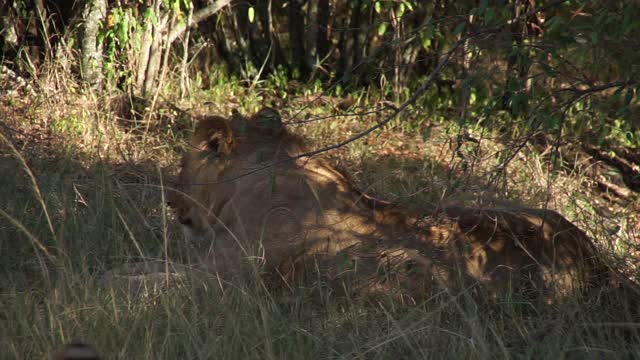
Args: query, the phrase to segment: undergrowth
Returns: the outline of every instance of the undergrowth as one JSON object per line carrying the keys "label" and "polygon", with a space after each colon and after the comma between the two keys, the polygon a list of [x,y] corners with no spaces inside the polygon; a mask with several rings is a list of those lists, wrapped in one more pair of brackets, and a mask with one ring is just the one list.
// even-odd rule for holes
{"label": "undergrowth", "polygon": [[[0,146],[0,281],[0,359],[46,358],[71,339],[82,339],[94,345],[105,358],[171,359],[392,358],[640,358],[640,326],[637,312],[622,300],[580,299],[560,305],[538,306],[506,300],[480,304],[464,294],[443,293],[417,305],[377,302],[317,301],[309,297],[271,294],[254,281],[220,284],[217,279],[174,280],[171,287],[136,294],[103,286],[103,273],[124,264],[151,261],[188,264],[195,250],[179,234],[163,202],[162,190],[172,177],[194,122],[191,114],[219,113],[228,116],[233,108],[247,114],[274,102],[273,95],[282,91],[257,87],[251,90],[230,78],[195,94],[187,102],[164,98],[152,105],[119,94],[113,97],[67,93],[56,98],[2,99],[10,130]],[[409,129],[402,126],[403,117],[430,117],[414,108],[384,130],[326,155],[339,167],[347,170],[359,187],[376,196],[424,210],[448,201],[469,204],[506,201],[558,210],[595,238],[603,250],[633,259],[623,244],[635,242],[636,212],[599,198],[580,162],[557,165],[550,160],[549,149],[529,144],[518,150],[506,167],[501,167],[519,139],[506,140],[499,130],[459,126],[456,122],[440,121]],[[289,94],[288,102],[278,105],[291,130],[306,136],[313,147],[336,143],[377,122],[387,109],[364,116],[342,116],[331,101],[304,107],[295,100],[304,94]],[[359,96],[350,113],[365,112],[377,106],[371,95]],[[602,217],[602,206],[614,212],[616,216]]]}

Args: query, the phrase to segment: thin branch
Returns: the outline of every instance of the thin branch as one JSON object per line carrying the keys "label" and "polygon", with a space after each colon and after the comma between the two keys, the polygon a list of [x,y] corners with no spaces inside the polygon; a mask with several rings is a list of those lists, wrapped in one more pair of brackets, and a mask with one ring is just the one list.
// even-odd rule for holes
{"label": "thin branch", "polygon": [[387,107],[367,111],[354,113],[349,113],[351,112],[345,113],[335,114],[304,119],[305,120],[292,120],[283,122],[284,125],[298,125],[320,121],[342,117],[357,117],[378,114],[384,111],[389,110],[396,110],[395,107],[391,107],[387,106]]}
{"label": "thin branch", "polygon": [[590,88],[581,89],[574,87],[561,88],[557,91],[568,92],[573,92],[577,96],[581,96],[598,92],[606,90],[613,88],[625,87],[634,86],[640,83],[640,81],[634,80],[627,80],[629,81],[613,82],[597,86],[589,87]]}
{"label": "thin branch", "polygon": [[168,36],[168,41],[167,46],[170,46],[176,38],[180,36],[187,30],[187,25],[190,29],[194,27],[201,22],[205,20],[219,11],[224,7],[230,4],[232,0],[219,0],[208,6],[193,13],[193,15],[190,24],[181,23],[173,27]]}

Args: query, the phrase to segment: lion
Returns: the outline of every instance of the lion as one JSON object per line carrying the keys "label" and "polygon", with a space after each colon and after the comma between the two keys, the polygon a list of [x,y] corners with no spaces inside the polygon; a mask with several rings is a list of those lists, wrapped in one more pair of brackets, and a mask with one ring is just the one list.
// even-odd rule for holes
{"label": "lion", "polygon": [[578,290],[598,286],[608,270],[589,237],[556,211],[515,206],[486,208],[444,206],[428,214],[419,214],[369,196],[357,189],[345,174],[318,157],[295,157],[305,151],[304,140],[286,130],[277,110],[266,108],[247,118],[236,112],[228,119],[218,116],[206,116],[198,122],[187,153],[183,157],[176,187],[166,195],[188,239],[211,245],[204,260],[216,271],[230,277],[251,270],[290,288],[300,284],[327,286],[336,294],[353,297],[381,294],[414,301],[437,291],[468,291],[485,294],[491,297],[522,294],[551,302],[562,299]]}

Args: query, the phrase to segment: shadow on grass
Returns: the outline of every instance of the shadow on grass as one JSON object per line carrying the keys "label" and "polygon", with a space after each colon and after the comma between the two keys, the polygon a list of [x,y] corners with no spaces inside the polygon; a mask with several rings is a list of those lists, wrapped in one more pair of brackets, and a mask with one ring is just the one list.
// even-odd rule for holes
{"label": "shadow on grass", "polygon": [[[43,251],[42,246],[55,258],[55,263],[48,264],[49,271],[54,272],[56,267],[68,266],[86,273],[101,272],[117,264],[150,256],[164,259],[164,238],[178,238],[172,221],[164,214],[162,186],[171,176],[171,169],[158,169],[153,159],[134,163],[89,159],[86,154],[63,149],[63,144],[51,142],[18,142],[14,144],[19,148],[29,170],[23,164],[9,146],[0,145],[0,185],[1,209],[11,217],[12,221],[4,217],[0,218],[0,268],[5,277],[11,278],[13,274],[19,274],[32,282],[47,277],[42,273],[42,265],[33,260]],[[170,256],[185,256],[175,241],[170,241]],[[33,173],[37,188],[33,185],[29,172]],[[43,197],[41,203],[38,193]]]}
{"label": "shadow on grass", "polygon": [[[631,358],[640,356],[640,339],[636,315],[622,304],[601,303],[598,299],[532,309],[529,305],[511,301],[479,303],[464,294],[439,294],[416,306],[406,306],[392,302],[315,302],[311,296],[301,293],[288,297],[264,290],[259,284],[230,284],[221,291],[217,279],[209,278],[197,284],[187,283],[140,299],[96,285],[95,276],[120,264],[165,258],[164,241],[169,238],[169,257],[175,260],[190,258],[189,245],[172,240],[180,238],[172,224],[164,221],[160,183],[171,177],[168,169],[157,169],[153,161],[126,164],[106,161],[89,161],[50,144],[31,144],[21,151],[35,177],[49,214],[47,218],[22,165],[6,147],[0,147],[0,208],[11,215],[60,261],[47,264],[48,275],[44,276],[37,254],[42,250],[18,227],[4,218],[0,220],[0,346],[9,358],[46,358],[64,342],[79,337],[92,343],[105,358],[209,359],[317,358],[364,358],[377,359],[400,358]],[[432,164],[435,173],[446,173],[449,169]],[[418,161],[403,166],[423,167]],[[432,186],[427,180],[419,186]],[[482,179],[469,179],[472,184]]]}

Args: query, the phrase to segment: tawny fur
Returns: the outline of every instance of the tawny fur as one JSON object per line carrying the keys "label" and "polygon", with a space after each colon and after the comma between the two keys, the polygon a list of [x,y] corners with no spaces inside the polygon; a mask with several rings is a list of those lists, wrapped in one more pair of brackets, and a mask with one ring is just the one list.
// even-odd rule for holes
{"label": "tawny fur", "polygon": [[347,295],[388,294],[401,298],[418,298],[437,290],[482,289],[492,296],[513,292],[532,294],[546,301],[554,301],[601,281],[606,271],[591,240],[578,228],[554,211],[513,206],[487,209],[445,206],[427,216],[414,214],[398,206],[375,200],[355,188],[346,176],[321,159],[305,158],[289,161],[285,160],[304,151],[303,140],[286,132],[275,109],[264,109],[248,119],[237,113],[229,119],[212,116],[200,121],[190,142],[190,151],[184,156],[176,190],[169,193],[169,200],[189,236],[207,239],[212,243],[207,260],[216,271],[230,275],[242,272],[251,263],[268,277],[276,278],[290,286],[313,279],[309,274]]}

